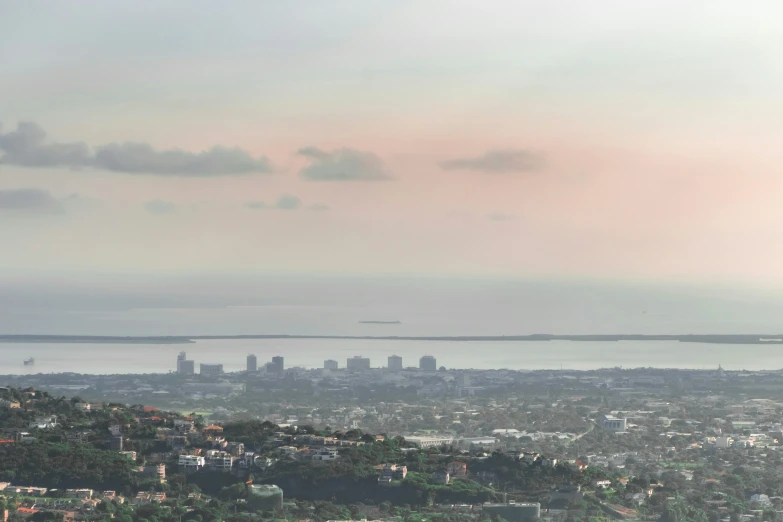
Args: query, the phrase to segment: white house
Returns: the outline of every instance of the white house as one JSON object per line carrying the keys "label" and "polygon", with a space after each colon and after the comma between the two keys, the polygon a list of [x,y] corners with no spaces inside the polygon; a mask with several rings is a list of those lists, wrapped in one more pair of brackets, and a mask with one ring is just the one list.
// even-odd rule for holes
{"label": "white house", "polygon": [[180,455],[178,462],[179,468],[186,473],[191,473],[199,470],[205,467],[205,458],[200,456],[192,455]]}

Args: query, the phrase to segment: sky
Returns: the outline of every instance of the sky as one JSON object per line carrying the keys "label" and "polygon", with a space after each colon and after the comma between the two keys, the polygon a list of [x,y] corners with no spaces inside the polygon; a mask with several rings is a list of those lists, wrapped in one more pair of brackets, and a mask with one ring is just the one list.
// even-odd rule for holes
{"label": "sky", "polygon": [[780,204],[783,124],[783,34],[778,30],[783,8],[778,2],[672,1],[386,0],[361,0],[61,2],[0,0],[0,269],[6,274],[96,273],[185,274],[395,274],[423,276],[671,280],[783,286],[783,208]]}

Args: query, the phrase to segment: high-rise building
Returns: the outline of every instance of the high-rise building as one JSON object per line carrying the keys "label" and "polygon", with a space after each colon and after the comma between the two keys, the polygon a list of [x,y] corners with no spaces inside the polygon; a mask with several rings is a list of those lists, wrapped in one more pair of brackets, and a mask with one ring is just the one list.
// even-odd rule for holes
{"label": "high-rise building", "polygon": [[433,372],[437,371],[437,366],[435,357],[426,355],[421,357],[419,363],[419,369],[423,371],[428,371]]}
{"label": "high-rise building", "polygon": [[458,374],[457,381],[458,386],[465,387],[470,387],[472,386],[471,379],[471,375],[468,373],[463,373],[459,375]]}
{"label": "high-rise building", "polygon": [[338,368],[338,362],[335,360],[325,360],[324,363],[324,369],[335,370],[339,369]]}
{"label": "high-rise building", "polygon": [[346,366],[348,370],[370,370],[370,359],[359,356],[355,356],[351,358],[348,358]]}
{"label": "high-rise building", "polygon": [[396,371],[401,371],[403,368],[403,364],[402,357],[396,355],[388,356],[388,363],[387,365],[389,370]]}
{"label": "high-rise building", "polygon": [[183,351],[178,354],[177,360],[177,373],[184,374],[195,374],[195,366],[194,361],[186,359],[186,352]]}
{"label": "high-rise building", "polygon": [[201,375],[214,377],[219,376],[223,373],[223,364],[205,364],[201,363],[200,366],[200,373]]}
{"label": "high-rise building", "polygon": [[274,366],[274,371],[277,373],[283,373],[284,369],[284,357],[280,356],[276,356],[272,358],[272,363]]}
{"label": "high-rise building", "polygon": [[247,357],[247,361],[246,368],[248,372],[256,372],[257,370],[257,358],[255,354],[249,354]]}

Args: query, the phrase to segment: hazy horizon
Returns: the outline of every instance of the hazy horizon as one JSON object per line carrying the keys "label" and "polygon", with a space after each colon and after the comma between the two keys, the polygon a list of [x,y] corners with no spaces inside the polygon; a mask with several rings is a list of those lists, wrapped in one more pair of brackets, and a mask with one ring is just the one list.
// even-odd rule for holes
{"label": "hazy horizon", "polygon": [[[417,278],[283,276],[263,277],[182,276],[174,278],[138,275],[134,277],[0,278],[0,334],[125,335],[227,335],[250,334],[456,336],[464,335],[587,334],[643,333],[650,334],[783,334],[779,319],[783,306],[783,292],[703,285],[624,284],[615,282]],[[359,321],[402,321],[400,325],[359,325]]]}

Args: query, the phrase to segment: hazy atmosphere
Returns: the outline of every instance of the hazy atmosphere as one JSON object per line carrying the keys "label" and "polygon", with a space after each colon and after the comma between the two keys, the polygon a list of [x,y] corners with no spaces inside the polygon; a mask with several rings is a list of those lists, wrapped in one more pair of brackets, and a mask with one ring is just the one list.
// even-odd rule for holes
{"label": "hazy atmosphere", "polygon": [[700,0],[0,0],[0,522],[783,522],[783,147],[783,2]]}
{"label": "hazy atmosphere", "polygon": [[776,2],[752,10],[737,2],[603,2],[599,10],[587,2],[308,1],[279,2],[96,2],[75,6],[66,2],[0,2],[0,134],[0,266],[8,277],[30,277],[43,273],[166,274],[367,274],[512,278],[663,280],[780,286],[782,209],[778,201],[783,72]]}

